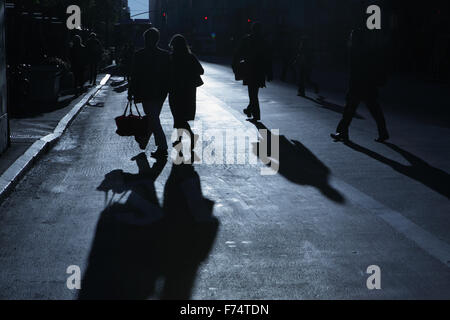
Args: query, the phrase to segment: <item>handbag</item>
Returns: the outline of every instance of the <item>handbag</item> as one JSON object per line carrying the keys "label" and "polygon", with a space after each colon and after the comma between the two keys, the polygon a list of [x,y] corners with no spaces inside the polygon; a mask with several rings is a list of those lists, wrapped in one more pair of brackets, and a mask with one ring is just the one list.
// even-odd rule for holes
{"label": "handbag", "polygon": [[241,60],[237,65],[235,71],[235,80],[238,81],[243,80],[247,77],[248,71],[248,62],[245,60]]}
{"label": "handbag", "polygon": [[[144,135],[148,126],[148,119],[142,116],[135,102],[134,105],[138,115],[133,114],[133,109],[132,105],[133,105],[131,101],[129,101],[125,109],[124,113],[120,116],[115,118],[117,129],[116,133],[120,136],[126,137],[135,136],[139,136]],[[129,112],[128,116],[127,114],[128,110]]]}

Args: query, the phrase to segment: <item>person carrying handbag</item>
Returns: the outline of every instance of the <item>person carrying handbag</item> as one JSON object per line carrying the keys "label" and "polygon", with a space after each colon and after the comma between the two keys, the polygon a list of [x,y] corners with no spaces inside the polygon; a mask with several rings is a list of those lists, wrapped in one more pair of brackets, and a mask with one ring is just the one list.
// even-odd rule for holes
{"label": "person carrying handbag", "polygon": [[168,148],[166,136],[161,125],[160,118],[161,111],[168,94],[169,86],[169,64],[170,60],[168,52],[159,48],[158,44],[160,37],[159,29],[151,28],[144,32],[145,48],[135,53],[133,60],[130,80],[129,84],[128,99],[137,103],[142,103],[144,111],[148,118],[150,131],[147,136],[141,137],[138,142],[142,145],[153,131],[157,150],[150,155],[156,159],[168,157]]}

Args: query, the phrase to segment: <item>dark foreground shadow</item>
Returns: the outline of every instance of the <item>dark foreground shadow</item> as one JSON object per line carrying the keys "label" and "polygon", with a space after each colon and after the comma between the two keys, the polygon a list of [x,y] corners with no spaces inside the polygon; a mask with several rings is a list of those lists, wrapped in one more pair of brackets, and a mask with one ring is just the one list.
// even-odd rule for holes
{"label": "dark foreground shadow", "polygon": [[284,136],[279,136],[273,135],[269,129],[262,123],[253,123],[260,130],[268,130],[267,139],[261,139],[253,151],[261,158],[262,156],[259,151],[261,144],[267,144],[267,150],[271,150],[272,137],[279,138],[280,149],[279,162],[279,173],[291,182],[301,185],[308,185],[317,188],[324,196],[333,201],[341,204],[345,204],[345,199],[341,193],[329,184],[329,177],[331,173],[330,169],[323,163],[308,149],[298,141],[293,141],[289,140]]}
{"label": "dark foreground shadow", "polygon": [[203,197],[200,185],[200,178],[192,166],[173,166],[172,171],[165,187],[164,196],[164,206],[160,206],[155,190],[154,184],[167,162],[158,162],[151,168],[144,153],[135,158],[139,168],[139,174],[135,175],[116,170],[107,175],[98,189],[106,193],[121,194],[132,191],[124,204],[117,202],[110,204],[101,214],[79,297],[80,300],[130,299],[135,300],[152,299],[185,300],[190,298],[198,269],[201,263],[206,260],[213,246],[219,226],[218,220],[213,217],[213,202]]}
{"label": "dark foreground shadow", "polygon": [[345,145],[356,151],[364,154],[389,166],[396,171],[406,176],[419,182],[438,193],[448,198],[450,197],[450,175],[446,172],[440,169],[433,167],[423,160],[403,149],[391,143],[385,143],[385,145],[405,158],[411,165],[404,165],[357,144],[353,142],[347,142]]}

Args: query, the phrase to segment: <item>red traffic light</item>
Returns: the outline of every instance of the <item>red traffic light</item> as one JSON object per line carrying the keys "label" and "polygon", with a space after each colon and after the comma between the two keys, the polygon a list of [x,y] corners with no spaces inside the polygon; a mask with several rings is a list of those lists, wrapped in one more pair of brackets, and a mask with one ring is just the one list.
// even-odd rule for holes
{"label": "red traffic light", "polygon": [[205,15],[204,20],[208,20],[208,16],[206,16]]}

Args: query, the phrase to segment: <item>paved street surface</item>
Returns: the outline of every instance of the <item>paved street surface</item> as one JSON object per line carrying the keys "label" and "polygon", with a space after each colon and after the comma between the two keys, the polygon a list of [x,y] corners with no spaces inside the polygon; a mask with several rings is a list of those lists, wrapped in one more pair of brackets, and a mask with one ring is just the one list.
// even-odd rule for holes
{"label": "paved street surface", "polygon": [[[205,84],[198,92],[198,121],[194,130],[203,132],[199,150],[204,152],[194,171],[188,167],[174,168],[171,162],[160,164],[140,153],[137,143],[131,138],[121,138],[115,134],[114,117],[120,115],[126,103],[126,92],[119,88],[108,87],[103,103],[85,108],[61,140],[26,176],[13,193],[0,207],[0,299],[63,299],[108,297],[133,298],[256,299],[379,299],[450,298],[450,206],[449,201],[450,137],[448,128],[424,124],[419,119],[403,121],[398,114],[387,114],[393,144],[375,144],[376,128],[366,109],[362,107],[351,129],[352,144],[333,143],[329,137],[340,117],[339,108],[326,108],[310,100],[297,97],[295,87],[275,82],[261,92],[263,122],[256,127],[245,120],[241,111],[247,104],[246,88],[235,82],[231,71],[223,66],[205,63]],[[251,163],[258,138],[257,129],[267,129],[272,132],[271,145],[280,144],[279,169],[276,174],[262,175],[271,171],[261,160]],[[81,292],[67,289],[67,267],[80,266],[84,280]],[[381,290],[367,290],[368,266],[377,265],[381,270]],[[182,207],[186,199],[188,208],[194,208],[196,221],[178,214],[167,217],[160,208]],[[249,140],[232,148],[218,132],[247,132]],[[166,132],[171,134],[173,121],[167,104],[163,109],[162,120]],[[214,219],[207,217],[211,203],[204,200],[199,192],[198,177],[204,198],[214,202]],[[219,161],[222,147],[227,147],[226,157],[234,163]],[[277,168],[278,159],[272,159],[272,167]],[[154,145],[152,140],[147,151],[147,156]],[[247,164],[236,164],[244,159]]]}

